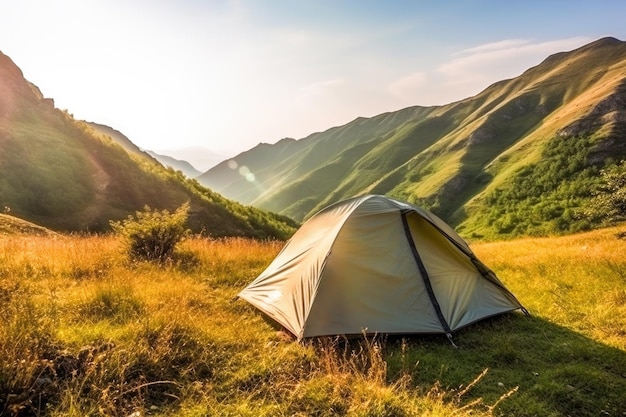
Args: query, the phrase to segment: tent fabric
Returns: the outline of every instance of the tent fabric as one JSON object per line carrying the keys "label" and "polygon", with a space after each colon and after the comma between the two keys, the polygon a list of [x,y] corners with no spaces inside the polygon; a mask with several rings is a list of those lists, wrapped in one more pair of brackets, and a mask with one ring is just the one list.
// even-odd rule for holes
{"label": "tent fabric", "polygon": [[449,333],[486,317],[524,308],[490,269],[477,259],[466,242],[448,225],[432,213],[411,204],[380,195],[366,195],[336,203],[318,212],[301,226],[266,269],[238,295],[294,334],[299,339],[328,335],[375,334]]}

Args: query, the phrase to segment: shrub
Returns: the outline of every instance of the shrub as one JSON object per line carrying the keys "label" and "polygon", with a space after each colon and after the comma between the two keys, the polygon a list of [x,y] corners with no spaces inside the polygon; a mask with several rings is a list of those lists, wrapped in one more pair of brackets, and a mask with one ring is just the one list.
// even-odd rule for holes
{"label": "shrub", "polygon": [[584,210],[584,214],[593,219],[600,219],[603,224],[610,224],[621,221],[626,220],[626,160],[601,171],[602,184],[595,190],[593,198]]}
{"label": "shrub", "polygon": [[118,222],[110,222],[111,226],[115,232],[121,235],[127,241],[129,257],[134,260],[143,260],[163,262],[172,259],[177,244],[183,240],[190,232],[185,226],[188,217],[189,203],[185,203],[172,213],[167,210],[158,211],[145,206],[143,211],[137,211],[135,216],[129,216],[126,220]]}

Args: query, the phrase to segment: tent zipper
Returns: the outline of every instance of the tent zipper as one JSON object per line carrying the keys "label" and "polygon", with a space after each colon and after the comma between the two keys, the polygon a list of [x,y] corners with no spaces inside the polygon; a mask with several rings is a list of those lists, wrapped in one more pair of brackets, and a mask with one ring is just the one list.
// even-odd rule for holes
{"label": "tent zipper", "polygon": [[401,215],[404,231],[410,247],[411,252],[419,270],[432,305],[434,309],[439,321],[452,345],[456,347],[456,346],[452,340],[452,332],[444,316],[439,303],[434,293],[430,279],[424,264],[420,256],[412,237],[406,216],[409,211],[402,211]]}

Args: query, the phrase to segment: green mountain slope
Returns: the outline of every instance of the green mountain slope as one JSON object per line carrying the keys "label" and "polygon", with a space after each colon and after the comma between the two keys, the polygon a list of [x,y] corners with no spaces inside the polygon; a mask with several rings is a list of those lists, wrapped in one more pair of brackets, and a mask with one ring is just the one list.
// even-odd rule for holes
{"label": "green mountain slope", "polygon": [[183,172],[188,178],[194,178],[203,173],[195,168],[195,167],[188,162],[183,160],[177,159],[173,157],[156,153],[152,151],[145,151],[150,155],[160,162],[164,166],[173,168],[174,170]]}
{"label": "green mountain slope", "polygon": [[108,126],[92,122],[84,122],[98,133],[106,137],[110,137],[113,141],[124,148],[127,152],[145,157],[149,155],[164,166],[173,168],[176,171],[180,171],[189,178],[194,178],[201,174],[201,172],[195,169],[189,162],[176,159],[172,157],[164,155],[161,155],[149,150],[143,151],[138,147],[127,137],[122,133]]}
{"label": "green mountain slope", "polygon": [[122,219],[147,205],[153,208],[173,210],[188,200],[191,204],[189,225],[196,231],[202,231],[215,236],[287,237],[295,230],[296,224],[288,218],[233,202],[187,178],[172,169],[166,169],[153,158],[140,150],[118,132],[102,126],[74,120],[72,116],[55,108],[52,100],[44,98],[38,88],[24,79],[21,71],[8,57],[0,53],[0,206],[8,206],[12,215],[58,231],[108,231],[110,220]]}
{"label": "green mountain slope", "polygon": [[576,214],[597,184],[599,171],[626,157],[626,43],[612,38],[604,38],[576,50],[553,55],[516,78],[499,82],[473,97],[443,106],[431,107],[413,107],[367,119],[359,118],[348,124],[298,140],[283,140],[274,145],[262,144],[205,172],[198,180],[229,197],[302,220],[331,202],[365,193],[388,194],[429,208],[454,225],[466,236],[541,234],[579,230],[593,225]]}

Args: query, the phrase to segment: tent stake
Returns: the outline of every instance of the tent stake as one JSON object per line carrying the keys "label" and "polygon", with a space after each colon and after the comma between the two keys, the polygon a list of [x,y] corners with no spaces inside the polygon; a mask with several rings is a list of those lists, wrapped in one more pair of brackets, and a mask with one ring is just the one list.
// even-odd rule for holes
{"label": "tent stake", "polygon": [[455,349],[458,349],[458,347],[454,342],[453,337],[451,333],[446,333],[446,335],[448,339],[452,345]]}

